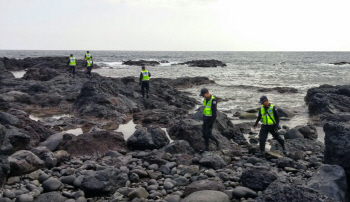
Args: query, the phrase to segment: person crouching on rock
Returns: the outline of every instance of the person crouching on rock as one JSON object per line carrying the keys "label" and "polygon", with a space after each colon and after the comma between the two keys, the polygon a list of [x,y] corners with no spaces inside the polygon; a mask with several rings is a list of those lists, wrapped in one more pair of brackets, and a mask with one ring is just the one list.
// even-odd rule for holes
{"label": "person crouching on rock", "polygon": [[281,144],[283,151],[284,155],[286,153],[285,148],[284,140],[281,138],[278,132],[279,126],[279,114],[276,107],[274,105],[270,104],[266,96],[262,96],[259,103],[262,104],[259,113],[258,117],[255,124],[254,125],[254,129],[256,129],[259,121],[261,120],[262,124],[259,136],[260,151],[262,156],[265,157],[265,146],[269,131],[271,133],[274,139],[275,139]]}
{"label": "person crouching on rock", "polygon": [[149,82],[151,75],[149,71],[145,69],[145,67],[143,64],[142,69],[142,70],[140,74],[140,78],[139,85],[141,85],[141,88],[142,98],[144,98],[145,90],[146,88],[146,94],[148,99],[149,97]]}
{"label": "person crouching on rock", "polygon": [[86,60],[86,63],[87,73],[90,79],[91,77],[91,73],[93,65],[93,61],[90,59],[91,60]]}
{"label": "person crouching on rock", "polygon": [[76,62],[76,58],[72,56],[74,55],[72,54],[71,53],[68,61],[67,64],[69,67],[69,76],[73,75],[73,78],[75,78],[75,74]]}
{"label": "person crouching on rock", "polygon": [[208,151],[209,149],[209,139],[211,139],[216,142],[217,150],[220,150],[221,148],[219,141],[215,138],[212,134],[213,125],[216,119],[217,115],[217,101],[214,96],[210,94],[207,88],[203,88],[202,90],[201,88],[200,96],[203,96],[204,98],[203,104],[204,108],[203,113],[203,120],[202,131],[203,137],[205,141],[205,150]]}

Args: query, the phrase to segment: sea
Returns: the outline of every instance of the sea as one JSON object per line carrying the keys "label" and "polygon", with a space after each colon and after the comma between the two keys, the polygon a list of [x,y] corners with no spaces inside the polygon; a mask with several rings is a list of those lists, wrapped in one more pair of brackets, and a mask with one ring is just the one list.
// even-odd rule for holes
{"label": "sea", "polygon": [[[308,109],[304,99],[308,89],[319,86],[323,84],[338,85],[350,84],[350,65],[336,65],[330,64],[343,61],[350,62],[350,52],[214,52],[200,51],[196,52],[176,51],[96,51],[90,50],[95,63],[103,68],[92,70],[103,76],[114,77],[139,76],[140,67],[122,65],[122,61],[133,60],[154,60],[163,62],[158,66],[146,68],[151,72],[152,78],[165,78],[196,77],[200,76],[207,77],[215,82],[214,84],[198,86],[182,90],[187,92],[192,97],[202,103],[202,98],[198,96],[201,88],[205,87],[209,89],[210,93],[222,99],[218,104],[218,109],[224,112],[231,118],[233,123],[250,122],[255,120],[238,119],[232,115],[236,112],[242,112],[260,107],[258,102],[261,95],[265,95],[275,106],[292,111],[297,115],[289,120],[284,120],[280,123],[289,127],[310,123],[317,124],[317,118],[308,116]],[[76,58],[82,59],[86,51],[74,51],[8,50],[0,50],[0,57],[16,58],[56,56],[68,56],[73,53]],[[203,59],[212,59],[219,60],[227,64],[227,67],[202,68],[176,64],[192,60],[200,60]],[[299,93],[279,93],[275,91],[267,92],[259,92],[259,88],[272,88],[274,87],[291,87],[297,89]],[[324,140],[324,134],[320,124],[317,128],[320,142]],[[15,71],[18,77],[22,74]]]}

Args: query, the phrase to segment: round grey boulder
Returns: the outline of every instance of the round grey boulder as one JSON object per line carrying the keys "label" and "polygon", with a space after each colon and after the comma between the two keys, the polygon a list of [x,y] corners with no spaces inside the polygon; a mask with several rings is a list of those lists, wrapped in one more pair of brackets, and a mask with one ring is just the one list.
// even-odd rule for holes
{"label": "round grey boulder", "polygon": [[42,185],[45,191],[46,192],[57,191],[61,189],[62,187],[62,182],[59,180],[55,178],[50,178],[44,182],[43,183]]}
{"label": "round grey boulder", "polygon": [[33,202],[34,200],[33,196],[29,194],[23,194],[19,196],[18,196],[16,200],[16,202]]}
{"label": "round grey boulder", "polygon": [[293,128],[293,129],[288,130],[284,136],[285,139],[291,139],[304,138],[304,137],[297,129]]}
{"label": "round grey boulder", "polygon": [[182,200],[182,202],[230,202],[230,200],[228,195],[222,192],[209,190],[203,190],[205,191],[201,191],[195,192],[191,194]]}

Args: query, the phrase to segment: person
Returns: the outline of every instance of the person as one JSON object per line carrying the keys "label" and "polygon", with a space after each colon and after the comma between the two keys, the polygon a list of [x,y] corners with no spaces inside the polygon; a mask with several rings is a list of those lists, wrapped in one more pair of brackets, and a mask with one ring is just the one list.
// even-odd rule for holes
{"label": "person", "polygon": [[88,50],[87,52],[84,57],[84,58],[86,61],[91,60],[92,62],[92,59],[93,61],[92,56],[89,52]]}
{"label": "person", "polygon": [[68,61],[67,64],[69,67],[69,75],[70,77],[73,73],[73,78],[75,78],[75,74],[76,62],[76,58],[72,56],[74,55],[72,54],[71,53]]}
{"label": "person", "polygon": [[279,122],[279,114],[276,107],[274,105],[270,104],[268,98],[265,96],[261,96],[260,99],[259,103],[262,104],[260,110],[259,109],[259,114],[255,124],[254,125],[254,129],[256,129],[259,121],[261,120],[262,124],[259,136],[260,151],[262,156],[264,157],[265,155],[265,146],[269,131],[271,133],[274,139],[275,139],[281,144],[283,151],[284,155],[286,153],[284,141],[280,136],[278,132],[278,129],[280,129]]}
{"label": "person", "polygon": [[146,71],[144,64],[142,67],[142,70],[140,74],[140,79],[139,84],[141,87],[142,98],[144,98],[145,92],[145,88],[146,90],[146,95],[148,99],[149,97],[149,82],[151,75],[151,74],[147,69]]}
{"label": "person", "polygon": [[221,149],[220,143],[212,134],[213,125],[216,119],[217,115],[217,101],[215,97],[208,92],[210,91],[206,88],[202,88],[201,91],[199,96],[200,96],[204,97],[203,106],[204,106],[203,113],[203,117],[202,134],[205,141],[205,151],[209,151],[209,139],[210,139],[216,142],[217,151]]}
{"label": "person", "polygon": [[93,65],[93,61],[91,60],[87,60],[86,63],[87,73],[89,76],[90,79],[91,77],[91,73]]}

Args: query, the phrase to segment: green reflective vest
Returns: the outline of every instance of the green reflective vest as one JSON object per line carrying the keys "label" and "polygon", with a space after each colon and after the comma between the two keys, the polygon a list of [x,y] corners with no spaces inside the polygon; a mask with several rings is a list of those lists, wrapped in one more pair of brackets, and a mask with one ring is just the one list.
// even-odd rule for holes
{"label": "green reflective vest", "polygon": [[76,66],[76,58],[74,57],[69,57],[69,66]]}
{"label": "green reflective vest", "polygon": [[85,55],[85,60],[90,60],[92,58],[91,54],[86,53],[88,54]]}
{"label": "green reflective vest", "polygon": [[146,81],[150,80],[149,73],[147,70],[145,70],[141,72],[143,76],[142,79],[142,81]]}
{"label": "green reflective vest", "polygon": [[263,105],[261,107],[262,123],[262,124],[267,125],[274,125],[276,122],[273,111],[273,107],[274,107],[271,103],[269,107],[267,110],[267,113]]}
{"label": "green reflective vest", "polygon": [[203,111],[203,115],[206,116],[212,116],[212,108],[211,110],[212,104],[212,100],[216,98],[213,96],[212,95],[209,101],[208,101],[205,99],[204,98],[203,105],[205,107]]}
{"label": "green reflective vest", "polygon": [[92,65],[92,60],[87,60],[87,67],[93,66]]}

